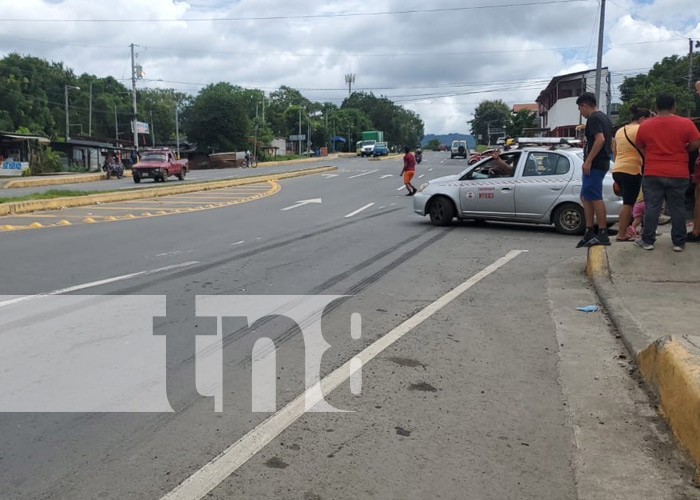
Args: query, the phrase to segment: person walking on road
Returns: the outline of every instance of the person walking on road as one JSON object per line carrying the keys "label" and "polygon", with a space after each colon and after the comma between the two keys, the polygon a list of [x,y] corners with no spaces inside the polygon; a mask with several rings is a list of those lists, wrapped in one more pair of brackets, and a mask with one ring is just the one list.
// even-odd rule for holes
{"label": "person walking on road", "polygon": [[629,108],[632,113],[632,121],[627,125],[620,128],[615,135],[612,145],[613,155],[613,177],[620,189],[624,204],[620,210],[617,242],[634,242],[636,232],[628,232],[634,206],[640,193],[642,181],[642,170],[644,162],[644,158],[634,142],[640,125],[647,119],[651,117],[651,112],[647,109],[633,105]]}
{"label": "person walking on road", "polygon": [[[583,92],[578,98],[576,103],[582,116],[587,119],[585,130],[586,141],[585,156],[582,168],[583,172],[582,180],[581,197],[584,208],[586,223],[586,228],[584,236],[577,244],[577,248],[601,245],[611,245],[607,229],[607,218],[605,205],[603,199],[603,180],[610,167],[610,161],[612,154],[612,124],[607,115],[598,109],[595,94],[588,92]],[[596,236],[594,225],[594,220],[598,224],[598,232]]]}
{"label": "person walking on road", "polygon": [[400,175],[402,175],[404,179],[404,183],[406,187],[409,192],[406,196],[413,196],[418,190],[410,183],[415,173],[416,161],[414,155],[410,152],[410,148],[407,146],[404,148],[405,154],[403,158],[404,165]]}
{"label": "person walking on road", "polygon": [[656,98],[657,115],[641,124],[637,133],[636,144],[645,156],[645,167],[643,181],[645,204],[644,226],[641,239],[635,241],[638,246],[646,250],[653,250],[654,246],[659,215],[664,201],[671,217],[671,235],[674,252],[682,252],[687,240],[684,199],[689,182],[688,153],[700,148],[700,134],[692,120],[675,115],[676,108],[675,97],[668,93],[661,93]]}

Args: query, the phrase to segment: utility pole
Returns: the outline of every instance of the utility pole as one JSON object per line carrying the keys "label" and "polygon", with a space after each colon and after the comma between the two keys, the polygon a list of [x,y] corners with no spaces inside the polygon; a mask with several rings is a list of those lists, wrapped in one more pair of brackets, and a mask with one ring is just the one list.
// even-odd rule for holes
{"label": "utility pole", "polygon": [[265,93],[263,90],[262,101],[262,120],[263,126],[265,123]]}
{"label": "utility pole", "polygon": [[155,148],[155,131],[154,127],[153,114],[151,109],[150,113],[151,125],[150,131],[152,139],[152,147]]}
{"label": "utility pole", "polygon": [[[604,29],[605,13],[605,4],[606,0],[601,0],[601,6],[599,28],[599,32],[598,47],[596,68],[595,87],[595,95],[598,105],[600,105],[601,101],[600,97],[601,87],[602,59],[603,55]],[[608,113],[609,109],[606,109],[606,113]]]}
{"label": "utility pole", "polygon": [[117,108],[116,103],[114,107],[115,128],[115,138],[118,142],[119,138],[118,127]]}
{"label": "utility pole", "polygon": [[91,79],[90,83],[89,92],[90,95],[89,100],[89,137],[92,137],[92,107],[93,95],[92,91],[93,87],[93,82]]}
{"label": "utility pole", "polygon": [[298,142],[299,142],[298,146],[299,152],[297,153],[301,156],[302,153],[301,148],[301,105],[299,108],[298,128]]}
{"label": "utility pole", "polygon": [[350,73],[345,75],[345,83],[348,85],[349,93],[348,95],[351,96],[352,92],[352,85],[355,81],[355,74]]}
{"label": "utility pole", "polygon": [[132,84],[133,106],[133,133],[134,147],[138,152],[138,141],[137,118],[137,106],[136,85],[137,73],[136,75],[135,54],[134,50],[135,46],[133,43],[130,45],[131,51],[131,62]]}
{"label": "utility pole", "polygon": [[180,148],[179,127],[179,111],[177,103],[176,102],[175,111],[176,133],[176,140],[177,158],[180,159]]}
{"label": "utility pole", "polygon": [[[257,159],[257,144],[258,122],[258,105],[256,102],[256,114],[255,118],[254,139],[254,146],[253,157]],[[264,100],[263,98],[263,102],[264,104]]]}

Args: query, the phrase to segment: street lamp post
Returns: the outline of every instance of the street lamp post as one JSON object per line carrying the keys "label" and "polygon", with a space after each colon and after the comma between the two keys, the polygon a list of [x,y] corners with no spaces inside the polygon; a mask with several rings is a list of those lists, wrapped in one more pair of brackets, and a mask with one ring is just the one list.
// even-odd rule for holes
{"label": "street lamp post", "polygon": [[66,132],[66,142],[70,141],[70,134],[69,127],[70,129],[69,118],[69,112],[68,91],[69,89],[80,90],[80,87],[68,85],[64,85],[65,105],[65,110]]}

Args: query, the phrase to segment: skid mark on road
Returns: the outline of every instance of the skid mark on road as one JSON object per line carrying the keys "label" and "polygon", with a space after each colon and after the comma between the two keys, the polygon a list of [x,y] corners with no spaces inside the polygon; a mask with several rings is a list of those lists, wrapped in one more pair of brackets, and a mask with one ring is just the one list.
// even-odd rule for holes
{"label": "skid mark on road", "polygon": [[55,211],[0,217],[0,232],[56,227],[140,219],[168,215],[173,215],[225,207],[249,202],[271,196],[279,192],[281,188],[275,180],[263,183],[222,189],[208,192],[206,197],[179,195],[164,197],[143,199],[129,202],[106,204]]}

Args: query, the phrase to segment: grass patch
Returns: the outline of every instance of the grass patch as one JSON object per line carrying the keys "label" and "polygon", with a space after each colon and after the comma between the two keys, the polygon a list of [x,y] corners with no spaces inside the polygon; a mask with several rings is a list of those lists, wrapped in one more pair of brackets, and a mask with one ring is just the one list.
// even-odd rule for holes
{"label": "grass patch", "polygon": [[475,149],[476,149],[477,152],[480,153],[488,149],[490,149],[494,146],[482,145],[484,144],[478,144]]}
{"label": "grass patch", "polygon": [[[278,161],[284,161],[304,159],[309,159],[309,155],[277,155],[264,160],[260,160],[260,164],[263,164],[267,162]],[[311,158],[315,158],[312,155]]]}
{"label": "grass patch", "polygon": [[49,199],[65,197],[73,197],[84,196],[97,193],[102,191],[84,191],[62,190],[50,190],[40,193],[35,193],[27,195],[14,197],[0,197],[0,203],[6,203],[26,201],[34,200]]}

